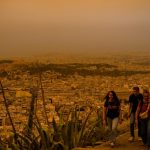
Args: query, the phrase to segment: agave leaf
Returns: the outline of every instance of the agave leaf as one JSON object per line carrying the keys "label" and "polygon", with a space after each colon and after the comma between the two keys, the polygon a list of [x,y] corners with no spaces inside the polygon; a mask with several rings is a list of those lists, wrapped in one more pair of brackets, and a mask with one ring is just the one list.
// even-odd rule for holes
{"label": "agave leaf", "polygon": [[95,129],[96,126],[99,121],[97,121],[91,124],[90,125],[89,127],[84,130],[83,134],[82,138],[83,137],[80,142],[80,146],[84,146],[86,141],[88,141],[88,139],[89,139],[91,134],[92,134],[94,129]]}
{"label": "agave leaf", "polygon": [[87,114],[86,118],[83,123],[82,127],[79,133],[79,137],[77,138],[79,138],[77,144],[78,142],[78,146],[79,145],[82,139],[84,131],[86,128],[86,124],[90,116],[93,111],[93,110],[92,108],[88,114]]}
{"label": "agave leaf", "polygon": [[[60,121],[60,124],[63,124],[63,114],[61,109],[58,110],[60,111],[55,111],[58,113]],[[62,108],[63,108],[63,106],[59,107]]]}
{"label": "agave leaf", "polygon": [[18,137],[25,143],[23,144],[30,145],[31,143],[31,138],[30,140],[27,136],[18,134]]}
{"label": "agave leaf", "polygon": [[73,133],[72,129],[73,131],[72,126],[73,126],[72,123],[73,125],[72,121],[69,121],[66,125],[64,135],[65,136],[64,139],[64,144],[65,144],[67,149],[69,150],[72,149],[73,145],[72,147],[72,131]]}
{"label": "agave leaf", "polygon": [[56,150],[64,150],[65,148],[63,144],[64,143],[59,142],[55,142],[57,143],[54,143],[53,149]]}
{"label": "agave leaf", "polygon": [[4,145],[0,143],[0,150],[5,150],[4,146],[2,146]]}
{"label": "agave leaf", "polygon": [[57,125],[55,120],[53,116],[52,126],[53,125],[54,132],[57,133],[58,131]]}
{"label": "agave leaf", "polygon": [[46,135],[44,130],[41,129],[40,135],[41,139],[40,143],[41,142],[42,149],[43,147],[44,149],[48,146],[46,146],[47,142],[47,137],[46,136],[48,135]]}
{"label": "agave leaf", "polygon": [[46,143],[45,147],[47,148],[50,148],[51,147],[49,134],[44,130],[43,129],[43,133],[45,138],[45,145]]}
{"label": "agave leaf", "polygon": [[11,146],[12,150],[20,150],[19,145],[15,144],[16,143],[11,143],[10,148]]}

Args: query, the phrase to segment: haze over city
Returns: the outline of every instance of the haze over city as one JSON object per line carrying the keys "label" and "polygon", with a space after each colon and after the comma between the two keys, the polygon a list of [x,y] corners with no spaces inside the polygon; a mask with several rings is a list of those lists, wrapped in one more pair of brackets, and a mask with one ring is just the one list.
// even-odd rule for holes
{"label": "haze over city", "polygon": [[[72,150],[110,150],[111,148],[119,150],[125,149],[130,150],[150,150],[148,146],[150,138],[147,136],[150,116],[146,119],[140,118],[143,113],[148,112],[148,91],[150,91],[150,0],[0,0],[0,150],[10,150],[14,149],[21,150]],[[141,134],[143,139],[139,140],[137,127],[135,133],[135,138],[130,136],[130,129],[134,126],[132,118],[136,119],[136,127],[139,122],[144,126],[144,132]],[[138,106],[136,112],[133,101]]]}
{"label": "haze over city", "polygon": [[56,1],[48,0],[29,0],[25,1],[15,0],[0,0],[0,18],[1,22],[0,27],[0,56],[29,56],[37,54],[45,54],[51,52],[65,52],[63,51],[72,52],[83,52],[81,53],[89,52],[98,53],[112,51],[118,52],[131,51],[149,51],[150,47],[150,1],[146,0],[115,0],[111,1],[105,0],[76,0],[72,1],[68,0],[54,0]]}

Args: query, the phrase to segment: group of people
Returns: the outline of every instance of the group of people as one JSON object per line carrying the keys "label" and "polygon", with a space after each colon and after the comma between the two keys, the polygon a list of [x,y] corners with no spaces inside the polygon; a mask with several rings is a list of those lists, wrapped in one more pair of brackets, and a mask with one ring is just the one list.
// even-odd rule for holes
{"label": "group of people", "polygon": [[[131,135],[128,140],[132,143],[135,139],[135,127],[137,127],[138,131],[138,141],[142,141],[143,143],[147,148],[147,150],[150,150],[150,102],[149,91],[144,89],[142,95],[139,91],[139,87],[138,86],[134,86],[136,87],[133,87],[133,91],[129,97],[129,104],[128,119],[130,119],[130,135]],[[109,91],[105,97],[104,100],[103,119],[103,125],[108,128],[110,135],[110,145],[113,147],[115,145],[117,133],[117,127],[119,123],[121,123],[122,120],[121,115],[121,106],[120,101],[118,97],[114,91]],[[148,117],[144,119],[140,117],[140,113],[141,114],[146,111],[147,113],[148,111]]]}

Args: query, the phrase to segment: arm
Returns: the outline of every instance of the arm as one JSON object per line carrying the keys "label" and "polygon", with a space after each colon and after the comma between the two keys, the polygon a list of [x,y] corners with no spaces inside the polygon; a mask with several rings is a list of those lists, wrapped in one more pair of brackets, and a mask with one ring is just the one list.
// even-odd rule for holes
{"label": "arm", "polygon": [[129,119],[131,114],[132,108],[132,104],[133,106],[132,101],[132,95],[130,95],[129,100],[129,106],[128,113],[128,117]]}
{"label": "arm", "polygon": [[132,107],[132,103],[129,103],[129,107],[128,114],[128,118],[130,118]]}
{"label": "arm", "polygon": [[138,126],[138,121],[139,115],[141,108],[141,100],[138,104],[138,105],[135,115],[135,124],[137,128]]}
{"label": "arm", "polygon": [[138,104],[138,105],[135,115],[135,119],[138,120],[139,112],[140,114],[141,104],[141,100]]}

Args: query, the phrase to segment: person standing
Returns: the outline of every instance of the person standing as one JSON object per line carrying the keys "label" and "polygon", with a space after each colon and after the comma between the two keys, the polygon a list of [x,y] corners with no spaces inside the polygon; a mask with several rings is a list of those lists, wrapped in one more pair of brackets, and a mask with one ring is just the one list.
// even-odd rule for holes
{"label": "person standing", "polygon": [[[137,86],[133,87],[133,92],[129,97],[129,112],[128,117],[130,120],[130,135],[131,135],[128,140],[129,141],[131,142],[134,141],[135,135],[134,131],[135,123],[135,115],[139,101],[142,101],[143,99],[143,95],[139,92],[139,88],[140,87]],[[139,120],[138,123],[138,139],[139,141],[143,140],[141,138],[141,124]]]}
{"label": "person standing", "polygon": [[103,110],[103,124],[105,128],[107,125],[109,132],[110,130],[110,145],[113,147],[115,145],[117,133],[117,128],[119,120],[120,112],[120,102],[115,92],[113,91],[109,91],[105,97],[104,99],[105,99]]}
{"label": "person standing", "polygon": [[[141,123],[141,134],[142,140],[145,146],[147,146],[148,150],[150,150],[150,101],[149,92],[148,90],[144,90],[143,95],[143,101],[140,101],[137,108],[136,115],[136,125],[138,125],[138,121],[142,122]],[[148,111],[148,118],[147,118],[144,119],[140,117],[140,114],[146,112],[144,111]]]}

